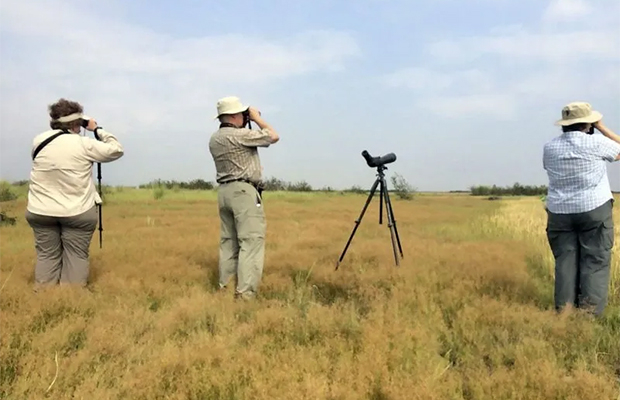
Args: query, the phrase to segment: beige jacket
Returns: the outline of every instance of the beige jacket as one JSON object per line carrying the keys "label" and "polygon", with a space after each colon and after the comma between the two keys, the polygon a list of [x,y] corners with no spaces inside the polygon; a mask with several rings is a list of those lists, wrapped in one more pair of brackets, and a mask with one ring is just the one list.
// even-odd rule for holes
{"label": "beige jacket", "polygon": [[[73,133],[61,135],[45,146],[33,161],[31,169],[27,208],[31,213],[48,216],[66,217],[78,215],[101,203],[101,199],[96,189],[93,173],[93,163],[98,162],[105,163],[118,159],[123,156],[124,152],[122,145],[118,142],[115,136],[99,128],[97,132],[101,140]],[[34,138],[31,152],[31,156],[39,144],[60,130],[52,130],[41,133]]]}

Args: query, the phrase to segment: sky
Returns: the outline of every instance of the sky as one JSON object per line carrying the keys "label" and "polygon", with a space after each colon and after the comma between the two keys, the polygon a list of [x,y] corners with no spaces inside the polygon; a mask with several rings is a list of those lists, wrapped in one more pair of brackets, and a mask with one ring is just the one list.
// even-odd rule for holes
{"label": "sky", "polygon": [[[620,134],[620,0],[359,0],[355,1],[233,0],[222,2],[192,0],[160,1],[132,0],[4,0],[0,2],[0,178],[10,180],[29,179],[32,138],[49,128],[48,105],[62,98],[78,101],[101,126],[118,137],[126,152],[121,159],[101,166],[104,185],[136,185],[154,180],[215,180],[215,170],[207,142],[219,125],[215,119],[217,99],[232,95],[257,108],[280,135],[281,141],[260,151],[265,176],[293,182],[304,180],[317,188],[371,187],[377,171],[367,166],[361,154],[364,149],[374,156],[394,152],[398,159],[387,167],[386,178],[399,174],[420,191],[465,190],[474,185],[548,184],[542,165],[542,145],[562,132],[553,123],[561,117],[561,108],[571,101],[586,101],[603,114],[606,125]],[[620,161],[608,167],[613,190],[620,190]]]}

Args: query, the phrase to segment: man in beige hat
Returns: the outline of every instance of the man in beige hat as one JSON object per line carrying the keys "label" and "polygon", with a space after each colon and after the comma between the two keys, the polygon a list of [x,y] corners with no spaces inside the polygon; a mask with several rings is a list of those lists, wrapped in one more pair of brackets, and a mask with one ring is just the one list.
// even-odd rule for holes
{"label": "man in beige hat", "polygon": [[[562,118],[555,124],[562,127],[562,134],[544,145],[543,164],[549,179],[547,202],[547,238],[555,260],[555,308],[559,312],[568,304],[601,316],[607,304],[611,254],[614,243],[614,230],[612,212],[614,200],[607,174],[606,163],[620,160],[620,137],[603,125],[602,115],[585,102],[573,102],[562,108]],[[594,129],[598,130],[603,135],[595,134]]]}
{"label": "man in beige hat", "polygon": [[[218,206],[221,224],[219,258],[219,281],[220,289],[224,289],[232,277],[236,275],[237,281],[235,296],[244,299],[253,299],[256,295],[263,271],[266,223],[262,202],[261,189],[262,169],[257,148],[269,146],[279,140],[279,136],[273,128],[263,120],[257,110],[242,104],[237,97],[231,96],[220,99],[217,103],[217,117],[220,122],[220,127],[212,136],[209,143],[209,148],[216,167],[216,180],[218,184]],[[251,129],[245,126],[251,121],[256,122],[260,129]]]}

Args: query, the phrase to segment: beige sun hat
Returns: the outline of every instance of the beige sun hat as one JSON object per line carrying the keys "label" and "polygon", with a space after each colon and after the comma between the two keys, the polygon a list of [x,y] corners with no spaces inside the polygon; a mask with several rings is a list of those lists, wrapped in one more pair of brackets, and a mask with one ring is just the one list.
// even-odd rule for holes
{"label": "beige sun hat", "polygon": [[599,111],[593,111],[591,105],[586,102],[572,102],[562,108],[562,119],[555,122],[556,125],[565,126],[580,123],[593,123],[601,120],[603,116]]}
{"label": "beige sun hat", "polygon": [[216,119],[221,115],[226,114],[235,114],[243,112],[248,110],[249,106],[243,105],[238,97],[234,96],[230,96],[219,99],[217,103],[217,115],[213,118]]}

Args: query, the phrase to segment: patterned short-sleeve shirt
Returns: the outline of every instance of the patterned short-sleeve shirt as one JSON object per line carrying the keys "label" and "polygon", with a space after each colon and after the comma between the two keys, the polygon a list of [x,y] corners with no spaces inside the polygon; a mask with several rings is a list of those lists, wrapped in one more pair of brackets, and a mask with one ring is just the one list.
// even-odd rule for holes
{"label": "patterned short-sleeve shirt", "polygon": [[543,151],[543,166],[547,173],[549,181],[547,200],[547,208],[550,212],[559,214],[580,213],[593,210],[613,198],[607,173],[606,162],[613,162],[620,153],[620,145],[607,137],[597,134],[588,135],[583,132],[573,131],[575,132],[566,132],[545,144]]}
{"label": "patterned short-sleeve shirt", "polygon": [[209,143],[209,149],[214,161],[216,170],[216,181],[221,184],[236,179],[246,179],[256,183],[260,182],[262,175],[262,169],[258,152],[258,147],[269,147],[273,142],[269,135],[269,131],[265,129],[255,129],[243,128],[221,127],[211,137]]}

